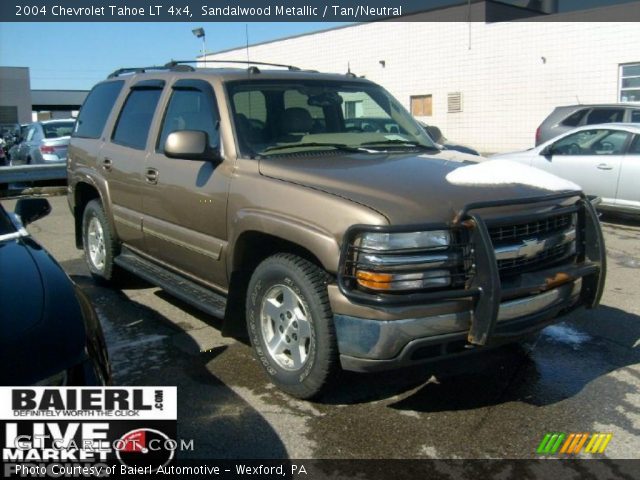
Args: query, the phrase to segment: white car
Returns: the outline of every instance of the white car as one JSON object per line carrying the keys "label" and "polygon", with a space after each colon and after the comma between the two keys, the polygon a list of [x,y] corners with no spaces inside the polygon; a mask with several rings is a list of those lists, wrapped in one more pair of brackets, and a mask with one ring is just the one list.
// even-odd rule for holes
{"label": "white car", "polygon": [[502,159],[515,161],[539,168],[580,185],[586,194],[599,196],[603,200],[597,207],[606,210],[614,210],[635,213],[640,213],[640,124],[610,124],[588,125],[574,129],[526,151],[494,155],[491,159]]}

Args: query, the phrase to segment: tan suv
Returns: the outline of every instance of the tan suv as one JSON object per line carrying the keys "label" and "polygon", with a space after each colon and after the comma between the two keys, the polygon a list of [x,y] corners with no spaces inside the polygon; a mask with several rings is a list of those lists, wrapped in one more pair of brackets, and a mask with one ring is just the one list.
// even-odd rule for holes
{"label": "tan suv", "polygon": [[[173,62],[165,66],[118,71],[93,88],[81,110],[69,148],[69,203],[75,218],[77,247],[84,248],[88,268],[98,279],[115,280],[121,268],[134,273],[208,313],[224,318],[223,335],[248,333],[257,356],[275,385],[301,399],[318,395],[340,369],[367,371],[395,368],[485,349],[535,332],[577,306],[594,307],[599,301],[605,277],[604,245],[598,219],[584,194],[548,175],[553,188],[531,181],[541,173],[522,165],[515,180],[492,180],[478,171],[478,181],[457,182],[451,175],[492,163],[473,164],[478,157],[438,149],[398,101],[378,85],[352,75],[324,74],[292,68],[263,70],[265,63],[244,68],[197,69]],[[380,129],[352,127],[354,117],[380,118]]]}

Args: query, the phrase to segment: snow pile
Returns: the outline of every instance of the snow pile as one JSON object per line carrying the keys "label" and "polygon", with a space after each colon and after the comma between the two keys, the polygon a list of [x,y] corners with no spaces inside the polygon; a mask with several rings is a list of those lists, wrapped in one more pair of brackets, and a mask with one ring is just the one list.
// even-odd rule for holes
{"label": "snow pile", "polygon": [[481,186],[492,186],[512,184],[521,184],[552,191],[578,190],[582,189],[577,184],[541,170],[512,161],[497,159],[462,167],[450,172],[445,179],[450,183],[456,185]]}

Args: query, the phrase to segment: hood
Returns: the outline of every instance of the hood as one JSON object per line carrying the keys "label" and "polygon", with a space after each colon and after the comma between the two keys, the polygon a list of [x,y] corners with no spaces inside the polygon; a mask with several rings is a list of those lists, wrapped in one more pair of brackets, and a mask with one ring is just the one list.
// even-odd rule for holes
{"label": "hood", "polygon": [[21,385],[32,384],[77,364],[84,356],[86,334],[82,313],[71,281],[54,259],[31,238],[24,237],[0,243],[0,306],[0,326],[2,333],[0,337],[0,364],[5,366],[0,373],[0,385]]}
{"label": "hood", "polygon": [[[516,199],[541,196],[554,191],[538,186],[517,182],[525,176],[521,171],[513,183],[480,184],[454,183],[446,179],[449,173],[461,167],[479,166],[492,163],[488,161],[476,163],[483,158],[458,152],[444,151],[434,154],[368,154],[364,153],[302,156],[296,155],[277,156],[260,160],[260,173],[265,176],[302,185],[336,195],[367,206],[385,216],[391,224],[412,224],[432,222],[449,222],[464,205],[474,202]],[[516,164],[519,168],[529,169],[536,173],[541,170]],[[510,207],[510,213],[527,207]]]}

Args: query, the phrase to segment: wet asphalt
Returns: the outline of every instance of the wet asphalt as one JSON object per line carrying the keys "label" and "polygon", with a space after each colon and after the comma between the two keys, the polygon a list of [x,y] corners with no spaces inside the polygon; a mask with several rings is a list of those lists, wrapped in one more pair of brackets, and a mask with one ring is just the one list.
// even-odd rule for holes
{"label": "wet asphalt", "polygon": [[508,347],[482,355],[405,371],[377,374],[343,373],[333,391],[315,403],[294,400],[272,387],[245,340],[221,337],[219,320],[203,314],[144,282],[131,279],[121,291],[95,284],[87,272],[81,252],[74,247],[73,220],[64,198],[53,198],[53,214],[28,227],[32,234],[55,256],[74,281],[89,295],[103,323],[116,385],[178,385],[179,436],[194,440],[195,450],[180,455],[200,459],[279,458],[535,458],[537,446],[546,432],[604,432],[614,434],[604,457],[640,459],[640,219],[607,216],[603,218],[609,263],[609,274],[601,308],[574,312],[562,323],[549,327],[527,345]]}

